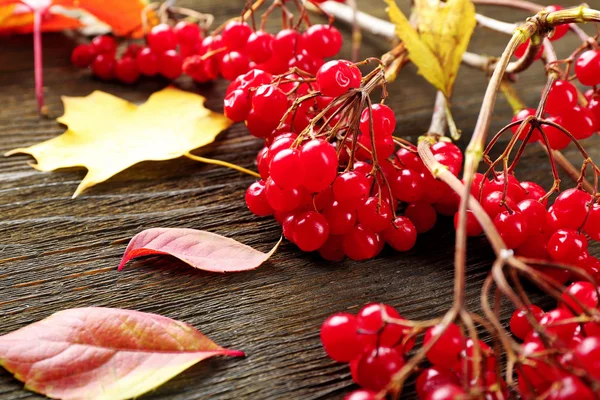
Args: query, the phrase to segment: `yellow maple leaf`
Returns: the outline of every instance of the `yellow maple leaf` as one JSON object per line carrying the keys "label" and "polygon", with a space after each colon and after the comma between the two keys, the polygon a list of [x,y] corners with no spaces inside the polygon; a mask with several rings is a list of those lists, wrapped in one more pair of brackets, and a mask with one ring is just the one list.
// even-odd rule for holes
{"label": "yellow maple leaf", "polygon": [[192,150],[210,144],[219,133],[230,126],[232,121],[221,114],[210,111],[204,107],[205,97],[172,87],[168,87],[151,95],[146,103],[138,106],[120,98],[101,91],[95,91],[86,97],[62,97],[66,113],[56,120],[68,126],[68,130],[59,136],[27,148],[20,148],[7,152],[6,156],[18,153],[31,154],[38,163],[31,166],[41,171],[52,171],[58,169],[78,166],[87,168],[88,172],[72,197],[76,197],[86,189],[109,178],[135,164],[147,160],[167,160],[186,155]]}
{"label": "yellow maple leaf", "polygon": [[384,0],[388,5],[388,12],[390,19],[396,26],[396,33],[405,44],[412,62],[417,66],[419,73],[425,77],[431,84],[444,93],[448,99],[451,95],[454,82],[461,62],[462,56],[466,50],[476,24],[475,13],[475,8],[471,0],[449,0],[445,2],[438,0],[415,0],[414,10],[417,23],[417,31],[411,24],[393,0]]}

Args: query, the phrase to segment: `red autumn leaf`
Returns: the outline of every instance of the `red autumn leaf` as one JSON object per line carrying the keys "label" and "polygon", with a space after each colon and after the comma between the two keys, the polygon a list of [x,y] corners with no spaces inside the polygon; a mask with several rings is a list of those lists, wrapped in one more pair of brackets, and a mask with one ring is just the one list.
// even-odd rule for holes
{"label": "red autumn leaf", "polygon": [[56,313],[45,319],[0,337],[0,364],[24,383],[27,389],[55,398],[66,399],[105,399],[118,400],[136,397],[160,385],[200,361],[216,355],[243,356],[243,352],[224,349],[213,342],[190,325],[154,314],[118,309],[90,307],[71,309]]}
{"label": "red autumn leaf", "polygon": [[198,269],[214,272],[234,272],[255,269],[268,259],[276,250],[281,240],[277,243],[269,253],[264,253],[231,239],[209,232],[191,229],[167,228],[152,228],[141,232],[134,236],[128,245],[118,268],[121,270],[128,261],[137,257],[151,255],[171,255]]}

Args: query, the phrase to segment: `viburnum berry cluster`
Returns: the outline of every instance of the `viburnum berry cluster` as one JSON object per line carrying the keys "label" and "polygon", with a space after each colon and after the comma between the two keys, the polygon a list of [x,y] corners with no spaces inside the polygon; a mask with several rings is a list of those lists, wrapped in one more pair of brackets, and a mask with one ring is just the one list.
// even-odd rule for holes
{"label": "viburnum berry cluster", "polygon": [[[380,252],[386,243],[398,251],[407,251],[414,246],[418,234],[429,230],[436,224],[437,214],[454,215],[457,209],[458,199],[446,184],[433,178],[418,156],[416,147],[405,141],[392,137],[396,127],[395,113],[383,102],[372,105],[369,95],[376,86],[386,83],[380,66],[363,77],[358,65],[345,60],[335,60],[323,64],[314,75],[296,66],[277,76],[256,68],[230,83],[224,103],[225,114],[235,121],[245,121],[250,133],[265,140],[265,144],[257,156],[257,165],[262,179],[252,184],[246,192],[246,203],[253,213],[260,216],[273,215],[282,226],[285,237],[304,251],[317,251],[327,260],[340,260],[346,256],[355,260],[371,259]],[[433,156],[456,175],[460,173],[463,157],[459,148],[447,141],[439,141],[432,146]]]}
{"label": "viburnum berry cluster", "polygon": [[[121,55],[117,57],[117,45],[114,38],[105,35],[94,38],[91,43],[78,45],[73,51],[71,57],[72,63],[79,68],[90,68],[93,74],[103,80],[116,79],[123,83],[130,84],[136,82],[140,76],[160,76],[173,81],[183,74],[190,76],[194,81],[202,83],[214,80],[220,76],[230,81],[256,68],[274,74],[282,74],[291,67],[296,67],[314,74],[323,63],[325,58],[336,56],[342,45],[342,35],[332,24],[317,24],[311,25],[303,5],[298,4],[300,16],[296,22],[285,2],[276,2],[263,13],[261,26],[257,28],[254,19],[255,5],[259,6],[263,1],[257,3],[243,13],[243,17],[231,20],[207,36],[206,32],[213,16],[206,20],[204,14],[200,14],[200,24],[184,20],[171,24],[164,22],[152,27],[145,36],[146,44],[131,43]],[[265,24],[269,15],[279,7],[285,16],[282,29],[275,34],[265,31]],[[197,18],[197,14],[189,10],[177,8],[179,12],[190,13]],[[246,17],[252,20],[252,25],[244,21]]]}

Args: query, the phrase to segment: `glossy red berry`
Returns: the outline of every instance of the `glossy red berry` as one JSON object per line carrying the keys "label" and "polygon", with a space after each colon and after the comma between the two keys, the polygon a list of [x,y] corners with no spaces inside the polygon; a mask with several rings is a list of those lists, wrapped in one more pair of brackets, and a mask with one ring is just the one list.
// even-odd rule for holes
{"label": "glossy red berry", "polygon": [[303,184],[305,188],[311,192],[319,192],[329,187],[334,181],[337,175],[338,162],[337,153],[334,147],[329,143],[321,139],[314,139],[305,143],[301,149],[301,159],[306,171]]}
{"label": "glossy red berry", "polygon": [[393,196],[401,201],[411,203],[420,200],[424,195],[426,190],[424,181],[422,178],[422,174],[409,169],[401,169],[397,174],[395,178],[390,182]]}
{"label": "glossy red berry", "polygon": [[356,390],[344,397],[344,400],[377,400],[377,398],[376,393],[373,392],[368,390],[360,389],[361,390]]}
{"label": "glossy red berry", "polygon": [[360,207],[358,209],[358,221],[364,226],[375,232],[379,232],[384,230],[391,224],[392,212],[390,205],[385,199],[381,199],[377,196],[369,197],[365,203]]}
{"label": "glossy red berry", "polygon": [[575,64],[575,73],[577,78],[583,85],[590,86],[594,86],[600,84],[600,50],[588,50],[582,53],[581,53]]}
{"label": "glossy red berry", "polygon": [[566,80],[557,80],[553,85],[548,95],[546,104],[545,111],[551,114],[562,114],[567,109],[574,107],[577,103],[577,98],[578,96],[576,87],[573,84]]}
{"label": "glossy red berry", "polygon": [[301,53],[304,48],[304,37],[297,30],[291,29],[283,29],[277,33],[272,45],[273,53],[288,59]]}
{"label": "glossy red berry", "polygon": [[131,84],[137,81],[140,75],[138,68],[137,63],[134,59],[130,58],[123,58],[118,60],[115,67],[115,75],[118,80],[122,82],[127,84]]}
{"label": "glossy red berry", "polygon": [[313,211],[309,211],[301,214],[297,217],[293,236],[295,244],[303,251],[308,252],[318,250],[326,241],[329,235],[329,226],[325,217],[320,213]]}
{"label": "glossy red berry", "polygon": [[191,23],[186,21],[180,21],[174,26],[173,30],[175,34],[177,42],[181,45],[188,46],[193,46],[197,44],[202,38],[201,30],[198,24]]}
{"label": "glossy red berry", "polygon": [[281,189],[270,177],[266,182],[266,196],[269,204],[275,211],[290,211],[295,209],[301,204],[302,198],[300,191],[297,189]]}
{"label": "glossy red berry", "polygon": [[423,233],[428,231],[432,229],[435,225],[437,218],[437,214],[433,206],[425,202],[421,201],[417,201],[417,202],[409,204],[406,208],[405,212],[405,216],[411,220],[417,231],[417,233]]}
{"label": "glossy red berry", "polygon": [[493,221],[495,226],[508,249],[515,249],[525,242],[527,240],[528,234],[527,219],[521,212],[517,211],[510,212],[506,211],[503,211],[496,216]]}
{"label": "glossy red berry", "polygon": [[[467,236],[471,237],[480,235],[483,231],[483,229],[475,216],[471,210],[467,210],[466,229]],[[456,213],[454,217],[454,224],[455,230],[458,229],[459,213]]]}
{"label": "glossy red berry", "polygon": [[303,183],[305,175],[304,165],[301,160],[300,151],[296,149],[288,148],[277,153],[273,158],[270,165],[270,171],[271,177],[280,188],[285,189],[294,189],[299,187]]}
{"label": "glossy red berry", "polygon": [[272,56],[273,52],[272,48],[275,37],[271,34],[267,32],[260,30],[252,33],[248,38],[245,49],[246,52],[252,61],[259,63],[266,62]]}
{"label": "glossy red berry", "polygon": [[379,240],[378,235],[367,228],[359,224],[354,226],[349,232],[344,235],[342,247],[345,253],[350,259],[357,260],[363,260],[372,258],[378,253]]}
{"label": "glossy red berry", "polygon": [[[370,113],[368,108],[366,108],[362,111],[359,128],[364,135],[370,136],[371,114],[373,119],[373,129],[376,139],[387,137],[392,135],[396,126],[396,119],[393,111],[387,106],[379,103],[372,105]],[[414,160],[408,161],[407,167],[420,171],[419,169],[414,169],[417,165],[422,166],[422,161],[419,165],[420,158],[419,161]],[[399,150],[401,156],[406,156],[405,153]]]}
{"label": "glossy red berry", "polygon": [[[517,58],[521,58],[525,55],[530,44],[530,40],[529,38],[526,42],[518,46],[514,53],[514,54]],[[536,60],[540,59],[543,53],[544,47],[542,44],[535,56],[534,60]]]}
{"label": "glossy red berry", "polygon": [[331,234],[336,235],[342,235],[347,233],[356,225],[357,215],[355,210],[348,209],[336,201],[333,202],[333,203],[324,209],[323,213],[329,224]]}
{"label": "glossy red berry", "polygon": [[532,234],[541,232],[545,224],[547,211],[544,205],[538,201],[530,199],[526,199],[517,204],[517,206],[520,211],[525,217],[527,221],[527,225],[529,234]]}
{"label": "glossy red berry", "polygon": [[183,59],[181,55],[174,50],[168,50],[159,56],[159,71],[161,75],[168,79],[173,80],[177,78],[181,75],[183,67]]}
{"label": "glossy red berry", "polygon": [[408,251],[415,245],[417,237],[417,232],[413,223],[407,218],[402,216],[398,216],[392,221],[392,225],[387,228],[383,233],[384,238],[387,243],[397,251]]}
{"label": "glossy red berry", "polygon": [[334,198],[341,204],[349,208],[357,209],[359,207],[366,201],[370,191],[370,182],[366,175],[355,171],[348,171],[338,176],[333,183],[333,190]]}
{"label": "glossy red berry", "polygon": [[[364,306],[357,314],[357,323],[360,335],[360,341],[364,349],[371,349],[376,347],[377,345],[389,347],[394,347],[401,343],[402,337],[409,328],[395,323],[386,323],[390,318],[398,320],[403,319],[397,311],[392,307],[388,305],[379,303],[372,303]],[[384,320],[384,312],[386,316]]]}
{"label": "glossy red berry", "polygon": [[245,47],[249,37],[252,33],[252,29],[247,23],[238,21],[232,21],[227,24],[223,30],[221,35],[224,43],[228,50],[241,50]]}
{"label": "glossy red berry", "polygon": [[224,100],[224,113],[227,117],[235,122],[239,122],[246,119],[251,108],[251,100],[249,94],[246,90],[240,89],[236,89],[227,95]]}
{"label": "glossy red berry", "polygon": [[262,119],[272,121],[274,120],[279,121],[288,109],[288,104],[286,95],[277,86],[270,84],[266,84],[258,87],[252,99],[252,105],[254,112],[258,114]]}
{"label": "glossy red berry", "polygon": [[403,357],[393,348],[382,346],[363,354],[358,361],[357,372],[357,378],[358,384],[364,388],[378,392],[386,387],[389,383],[393,375],[399,371],[405,364]]}
{"label": "glossy red berry", "polygon": [[92,39],[91,45],[93,53],[97,55],[101,54],[114,57],[116,52],[117,45],[113,37],[104,35],[96,37]]}
{"label": "glossy red berry", "polygon": [[155,53],[160,54],[170,50],[174,50],[177,46],[177,38],[175,33],[172,27],[167,24],[163,23],[155,26],[149,32],[146,37],[148,45]]}
{"label": "glossy red berry", "polygon": [[336,28],[331,25],[314,24],[304,34],[304,43],[306,51],[315,57],[320,58],[325,58],[334,56],[340,51],[343,39],[340,32]]}
{"label": "glossy red berry", "polygon": [[322,344],[329,357],[339,362],[347,362],[351,361],[359,356],[362,350],[359,340],[359,336],[357,332],[358,327],[356,317],[348,313],[338,313],[332,315],[325,320],[321,327],[320,335]]}
{"label": "glossy red berry", "polygon": [[[510,320],[510,328],[512,333],[518,338],[524,340],[527,336],[533,329],[527,317],[527,313],[526,309],[519,309],[514,311]],[[529,305],[529,311],[534,318],[539,322],[544,314],[543,310],[537,306],[533,305]]]}
{"label": "glossy red berry", "polygon": [[518,208],[516,203],[509,197],[504,198],[503,191],[494,191],[484,196],[481,202],[482,206],[488,215],[493,219],[501,212],[507,211],[507,207],[511,210],[515,210]]}
{"label": "glossy red berry", "polygon": [[595,380],[600,380],[600,337],[595,336],[585,338],[581,343],[580,342],[574,350],[575,364],[591,375]]}
{"label": "glossy red berry", "polygon": [[[526,108],[521,110],[516,114],[512,117],[511,123],[525,120],[527,117],[536,115],[536,110],[532,108]],[[525,140],[529,131],[529,127],[526,125],[519,136],[519,140]],[[530,136],[529,142],[533,142],[541,138],[540,137],[539,133],[535,132]],[[517,134],[521,124],[517,124],[513,126],[512,125],[511,130],[513,134]]]}
{"label": "glossy red berry", "polygon": [[578,229],[583,224],[588,211],[589,204],[591,200],[591,195],[585,191],[574,188],[572,189],[568,189],[559,194],[555,201],[553,208],[554,213],[560,225],[571,227]]}
{"label": "glossy red berry", "polygon": [[460,399],[467,395],[464,390],[460,385],[452,384],[445,384],[430,391],[424,398],[424,400],[451,400]]}
{"label": "glossy red berry", "polygon": [[249,68],[249,63],[250,61],[247,55],[244,54],[237,51],[231,51],[224,55],[221,61],[220,67],[220,71],[223,77],[228,80],[233,80],[239,76],[248,72]]}
{"label": "glossy red berry", "polygon": [[455,323],[450,323],[444,331],[442,325],[437,325],[427,330],[424,339],[424,345],[426,345],[435,337],[440,337],[426,354],[430,362],[436,366],[446,368],[451,368],[458,361],[458,357],[465,344],[464,337],[459,327]]}
{"label": "glossy red berry", "polygon": [[[560,39],[566,35],[569,30],[569,25],[567,24],[562,24],[562,25],[555,26],[553,31],[549,37],[551,42],[552,41],[556,41]],[[545,10],[549,12],[559,11],[563,9],[564,8],[558,5],[551,5],[545,7]]]}
{"label": "glossy red berry", "polygon": [[137,54],[136,59],[138,69],[142,75],[153,76],[159,73],[160,69],[159,63],[159,59],[156,53],[149,48],[144,48]]}
{"label": "glossy red berry", "polygon": [[[585,307],[589,310],[594,309],[598,306],[598,296],[597,287],[592,283],[584,281],[572,283],[563,293],[561,297],[563,302],[562,307],[566,307],[570,311],[580,315],[583,311],[583,307]],[[577,304],[581,302],[581,305]]]}
{"label": "glossy red berry", "polygon": [[578,322],[564,322],[567,320],[573,319],[573,314],[565,309],[560,308],[549,311],[545,314],[540,321],[540,324],[545,327],[548,333],[555,335],[564,343],[569,343],[578,325]]}
{"label": "glossy red berry", "polygon": [[316,76],[316,83],[319,90],[324,96],[337,97],[342,95],[351,89],[358,88],[361,83],[361,79],[362,75],[356,66],[344,60],[333,60],[322,65],[319,69]]}
{"label": "glossy red berry", "polygon": [[258,216],[267,216],[272,214],[273,210],[269,204],[266,197],[265,185],[265,181],[261,180],[256,182],[255,182],[249,186],[246,192],[245,199],[247,205],[251,212]]}
{"label": "glossy red berry", "polygon": [[110,80],[114,78],[116,63],[114,56],[109,54],[98,54],[95,58],[91,66],[92,73],[99,78],[103,80]]}
{"label": "glossy red berry", "polygon": [[574,230],[568,229],[559,229],[549,239],[547,247],[550,257],[555,261],[570,264],[575,263],[579,255],[587,250],[588,245],[587,240],[584,235]]}
{"label": "glossy red berry", "polygon": [[80,44],[74,48],[71,54],[71,61],[74,66],[78,68],[86,68],[90,66],[94,59],[96,55],[92,46],[84,44]]}
{"label": "glossy red berry", "polygon": [[594,393],[587,384],[577,377],[572,375],[566,375],[553,383],[552,388],[546,397],[547,400],[592,400],[596,398]]}

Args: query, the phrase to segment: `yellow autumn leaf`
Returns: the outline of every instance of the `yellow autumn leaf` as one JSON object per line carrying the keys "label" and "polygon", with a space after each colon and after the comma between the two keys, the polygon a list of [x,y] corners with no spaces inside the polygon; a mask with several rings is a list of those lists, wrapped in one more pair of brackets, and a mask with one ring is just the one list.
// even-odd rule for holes
{"label": "yellow autumn leaf", "polygon": [[417,25],[417,31],[413,28],[401,11],[392,0],[385,0],[389,6],[389,13],[390,19],[396,26],[396,31],[399,37],[405,42],[412,62],[419,68],[419,72],[433,85],[440,90],[449,98],[452,94],[452,90],[463,55],[466,50],[473,32],[476,25],[475,8],[471,0],[449,0],[445,2],[438,0],[415,0],[414,12]]}
{"label": "yellow autumn leaf", "polygon": [[219,133],[230,126],[232,121],[221,114],[210,111],[204,107],[205,98],[199,95],[169,87],[151,95],[146,103],[139,106],[102,91],[95,91],[86,97],[62,97],[66,113],[56,121],[67,125],[68,130],[59,136],[27,148],[21,148],[10,151],[4,155],[8,156],[18,153],[31,154],[38,162],[33,167],[41,171],[52,171],[60,168],[77,167],[87,168],[88,172],[73,195],[74,198],[88,188],[107,179],[137,163],[148,160],[166,160],[180,157],[192,150],[210,144]]}

